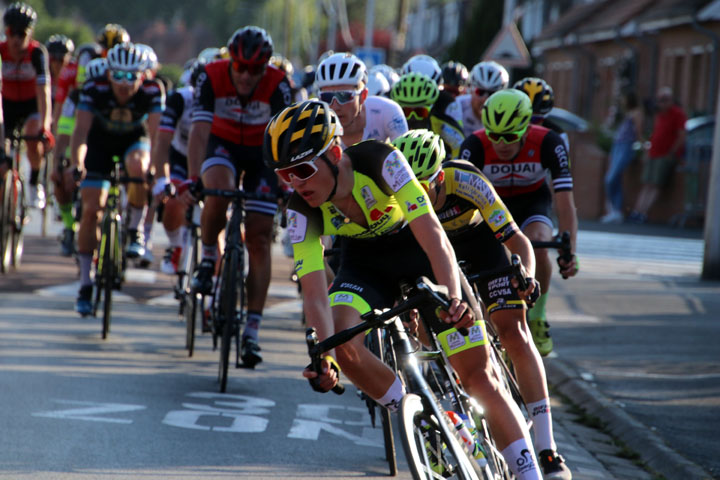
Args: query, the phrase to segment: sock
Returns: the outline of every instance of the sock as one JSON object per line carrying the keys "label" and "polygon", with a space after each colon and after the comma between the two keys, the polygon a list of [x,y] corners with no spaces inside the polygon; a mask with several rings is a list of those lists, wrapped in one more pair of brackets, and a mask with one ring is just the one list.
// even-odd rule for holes
{"label": "sock", "polygon": [[248,310],[246,317],[246,323],[245,328],[243,334],[243,338],[250,337],[257,341],[259,336],[259,328],[262,318],[262,313]]}
{"label": "sock", "polygon": [[542,480],[537,465],[537,461],[533,450],[524,437],[513,442],[504,449],[501,452],[508,466],[515,475],[518,480]]}
{"label": "sock", "polygon": [[128,230],[138,230],[139,226],[143,221],[145,216],[146,208],[145,206],[141,207],[136,207],[131,205],[129,206]]}
{"label": "sock", "polygon": [[554,441],[552,426],[551,408],[549,403],[549,399],[546,398],[539,401],[527,404],[526,406],[533,424],[533,430],[536,450],[540,452],[547,449],[555,451],[557,447]]}
{"label": "sock", "polygon": [[217,252],[217,244],[207,245],[203,243],[202,246],[202,260],[208,259],[214,262],[217,260],[218,253]]}
{"label": "sock", "polygon": [[92,264],[92,254],[88,253],[78,253],[78,257],[80,272],[80,283],[81,287],[92,285],[92,281],[90,278],[90,272]]}
{"label": "sock", "polygon": [[546,320],[546,313],[545,308],[548,294],[543,292],[539,297],[534,306],[528,311],[528,315],[530,320],[540,320],[538,319]]}
{"label": "sock", "polygon": [[166,230],[166,234],[168,238],[170,246],[175,247],[182,246],[182,229],[183,228],[179,227],[174,230],[170,231]]}
{"label": "sock", "polygon": [[74,230],[75,220],[72,210],[72,203],[66,203],[68,204],[59,205],[60,214],[64,228],[67,229]]}
{"label": "sock", "polygon": [[395,380],[386,393],[380,399],[375,399],[378,404],[383,406],[392,412],[396,412],[405,393],[405,388],[397,375]]}
{"label": "sock", "polygon": [[39,174],[39,170],[36,170],[32,169],[30,173],[29,184],[35,186],[38,184]]}

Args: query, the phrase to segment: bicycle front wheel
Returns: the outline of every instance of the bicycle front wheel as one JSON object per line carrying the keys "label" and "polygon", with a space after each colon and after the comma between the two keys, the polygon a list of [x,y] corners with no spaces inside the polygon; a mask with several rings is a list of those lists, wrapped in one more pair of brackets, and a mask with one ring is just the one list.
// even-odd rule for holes
{"label": "bicycle front wheel", "polygon": [[101,268],[103,295],[104,296],[103,305],[102,339],[106,339],[110,329],[112,310],[112,293],[116,272],[115,273],[116,266],[112,257],[112,253],[116,247],[115,242],[117,225],[112,221],[108,222],[106,234],[102,251],[102,270]]}
{"label": "bicycle front wheel", "polygon": [[11,264],[16,268],[20,266],[24,249],[24,235],[23,230],[26,216],[25,193],[23,181],[18,177],[14,179],[15,185],[15,200],[12,220],[11,257]]}
{"label": "bicycle front wheel", "polygon": [[12,246],[12,212],[14,211],[13,204],[13,186],[12,171],[7,171],[4,184],[2,188],[2,193],[0,216],[0,271],[3,273],[7,272],[10,268],[12,256],[11,250]]}
{"label": "bicycle front wheel", "polygon": [[238,251],[234,249],[230,249],[226,254],[223,264],[221,274],[221,280],[222,284],[220,289],[219,306],[218,310],[222,320],[219,370],[220,392],[225,394],[227,385],[229,360],[232,338],[237,326],[237,286],[238,264],[239,260],[238,255]]}
{"label": "bicycle front wheel", "polygon": [[[375,406],[371,408],[379,408],[380,416],[383,433],[385,452],[385,457],[388,463],[390,476],[397,476],[397,463],[391,415],[389,410],[370,400]],[[386,354],[384,338],[384,330],[380,329],[374,329],[368,335],[368,347],[371,352],[384,361],[389,367],[394,369],[394,360],[388,362],[389,358],[386,358]]]}
{"label": "bicycle front wheel", "polygon": [[414,394],[407,394],[402,400],[399,411],[400,434],[409,467],[414,479],[419,480],[453,478],[467,480],[484,479],[483,472],[454,433],[454,428],[443,410],[439,418],[426,410],[422,398]]}
{"label": "bicycle front wheel", "polygon": [[192,237],[192,243],[185,246],[190,249],[186,254],[186,259],[184,271],[182,299],[184,303],[183,307],[183,313],[186,325],[186,347],[188,351],[188,356],[192,358],[194,351],[194,346],[196,325],[196,321],[198,313],[199,295],[194,292],[190,285],[190,276],[195,270],[199,262],[199,239],[193,232]]}

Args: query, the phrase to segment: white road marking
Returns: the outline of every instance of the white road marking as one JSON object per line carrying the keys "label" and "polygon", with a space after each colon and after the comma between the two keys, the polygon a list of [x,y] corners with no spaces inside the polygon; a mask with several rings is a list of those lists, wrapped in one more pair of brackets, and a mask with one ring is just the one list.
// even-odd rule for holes
{"label": "white road marking", "polygon": [[65,400],[59,399],[54,401],[62,404],[77,405],[82,407],[61,410],[33,413],[32,416],[62,419],[77,420],[112,423],[129,424],[133,423],[131,419],[126,419],[96,416],[113,413],[128,412],[146,409],[146,407],[141,405],[110,403],[104,403],[84,401]]}

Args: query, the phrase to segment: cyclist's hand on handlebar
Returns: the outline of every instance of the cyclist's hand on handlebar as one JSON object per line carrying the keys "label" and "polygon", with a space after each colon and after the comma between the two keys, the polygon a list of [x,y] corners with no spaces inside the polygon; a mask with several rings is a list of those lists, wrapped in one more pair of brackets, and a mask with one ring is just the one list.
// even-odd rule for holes
{"label": "cyclist's hand on handlebar", "polygon": [[41,134],[43,138],[43,142],[48,149],[53,149],[55,145],[55,138],[51,131],[47,129],[44,129]]}
{"label": "cyclist's hand on handlebar", "polygon": [[446,323],[453,324],[454,327],[458,329],[471,327],[475,321],[473,311],[467,303],[458,298],[452,298],[450,302],[450,306],[447,312],[441,309],[438,313],[439,318]]}
{"label": "cyclist's hand on handlebar", "polygon": [[578,273],[579,269],[579,262],[576,255],[574,253],[571,258],[572,259],[568,259],[561,257],[563,256],[558,257],[557,262],[560,268],[560,272],[563,278],[573,277]]}
{"label": "cyclist's hand on handlebar", "polygon": [[65,186],[68,190],[72,190],[72,187],[77,187],[80,183],[84,176],[84,171],[74,166],[68,166],[63,172],[63,182]]}
{"label": "cyclist's hand on handlebar", "polygon": [[326,355],[321,361],[321,369],[323,373],[319,374],[312,369],[312,364],[307,366],[303,372],[303,376],[307,378],[313,390],[323,393],[325,393],[329,391],[338,384],[339,378],[339,367],[332,356]]}
{"label": "cyclist's hand on handlebar", "polygon": [[532,307],[539,297],[541,291],[539,283],[535,278],[531,277],[525,277],[525,283],[528,287],[524,290],[521,290],[519,284],[518,280],[515,278],[511,278],[511,283],[515,289],[516,288],[521,299],[527,303],[528,307]]}

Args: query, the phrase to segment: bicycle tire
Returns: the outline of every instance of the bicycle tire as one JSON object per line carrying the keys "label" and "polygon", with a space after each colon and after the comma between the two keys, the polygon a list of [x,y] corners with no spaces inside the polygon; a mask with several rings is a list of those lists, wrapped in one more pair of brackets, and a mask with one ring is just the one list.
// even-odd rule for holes
{"label": "bicycle tire", "polygon": [[[408,464],[412,475],[415,480],[423,480],[435,478],[455,478],[465,480],[477,480],[485,478],[483,472],[463,445],[456,435],[448,417],[436,402],[437,410],[441,412],[440,418],[427,412],[424,404],[427,400],[413,393],[404,396],[400,405],[398,418],[400,435]],[[433,469],[431,456],[439,459],[435,467],[437,471]],[[443,421],[444,425],[438,423]]]}
{"label": "bicycle tire", "polygon": [[[394,438],[391,415],[389,410],[379,405],[373,400],[368,397],[368,402],[371,402],[369,408],[375,408],[379,409],[384,442],[385,458],[388,463],[389,471],[389,476],[396,476],[398,471],[397,466],[396,450],[394,443]],[[385,332],[381,329],[374,329],[368,335],[368,347],[371,352],[386,363],[385,346],[383,339]]]}
{"label": "bicycle tire", "polygon": [[185,303],[183,307],[183,312],[186,325],[186,348],[188,351],[188,356],[192,358],[194,351],[194,346],[198,309],[198,299],[199,295],[194,292],[190,285],[191,272],[194,272],[199,262],[199,239],[195,233],[196,229],[191,235],[192,241],[187,257],[186,266],[184,277],[183,300]]}
{"label": "bicycle tire", "polygon": [[219,367],[219,372],[220,392],[225,394],[227,387],[229,360],[233,331],[236,325],[237,295],[238,251],[233,249],[226,253],[223,263],[221,273],[221,279],[222,285],[220,289],[219,306],[218,310],[222,320]]}
{"label": "bicycle tire", "polygon": [[2,194],[2,208],[0,212],[0,272],[5,273],[9,271],[11,263],[12,227],[11,221],[13,208],[13,177],[12,172],[10,169],[6,174]]}
{"label": "bicycle tire", "polygon": [[236,368],[241,368],[241,330],[245,322],[246,300],[244,267],[245,263],[244,257],[245,251],[243,245],[239,243],[239,247],[236,251],[238,255],[238,272],[236,278],[236,292],[237,296],[236,300],[237,306],[234,325],[235,331],[236,357]]}
{"label": "bicycle tire", "polygon": [[21,263],[24,246],[24,234],[23,229],[26,215],[25,194],[24,184],[19,176],[14,180],[16,190],[15,199],[16,197],[15,208],[12,214],[12,220],[11,225],[12,229],[11,244],[11,265],[15,268],[19,267]]}
{"label": "bicycle tire", "polygon": [[46,237],[48,224],[48,211],[52,211],[52,207],[54,196],[53,183],[50,179],[50,174],[53,170],[53,155],[45,155],[40,181],[44,188],[45,196],[45,203],[41,211],[41,217],[40,221],[41,231],[41,237]]}
{"label": "bicycle tire", "polygon": [[112,294],[116,265],[113,258],[113,253],[116,248],[116,230],[117,226],[115,222],[109,220],[106,235],[105,245],[102,254],[102,269],[103,311],[102,334],[102,338],[106,339],[110,331],[112,308]]}

